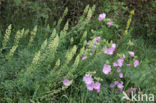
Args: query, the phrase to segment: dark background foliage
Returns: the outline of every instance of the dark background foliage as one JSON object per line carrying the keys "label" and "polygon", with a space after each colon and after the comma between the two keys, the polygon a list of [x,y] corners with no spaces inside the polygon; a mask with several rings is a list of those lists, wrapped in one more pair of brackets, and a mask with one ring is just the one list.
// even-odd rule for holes
{"label": "dark background foliage", "polygon": [[[145,37],[145,38],[149,37],[154,38],[152,37],[156,37],[156,24],[155,26],[156,20],[156,1],[154,0],[102,0],[52,0],[0,0],[0,20],[1,26],[0,28],[5,28],[10,24],[16,25],[16,28],[21,27],[25,27],[30,28],[35,25],[42,25],[49,24],[52,26],[56,25],[55,24],[55,20],[56,22],[62,14],[66,7],[68,7],[69,11],[64,21],[64,22],[68,20],[66,19],[71,19],[70,24],[71,25],[72,25],[76,24],[80,15],[82,15],[85,6],[89,4],[91,6],[95,4],[96,5],[95,16],[102,12],[111,13],[112,18],[121,18],[116,20],[120,21],[124,21],[124,23],[127,19],[127,18],[125,14],[129,14],[128,13],[126,8],[135,10],[135,15],[133,23],[133,25],[135,29],[132,33],[139,36],[141,35]],[[119,15],[114,15],[117,14]]]}

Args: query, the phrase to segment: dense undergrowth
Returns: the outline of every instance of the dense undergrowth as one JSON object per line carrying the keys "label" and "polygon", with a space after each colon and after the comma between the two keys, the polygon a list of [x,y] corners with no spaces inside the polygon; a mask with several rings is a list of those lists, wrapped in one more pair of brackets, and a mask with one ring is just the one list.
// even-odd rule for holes
{"label": "dense undergrowth", "polygon": [[58,21],[60,16],[62,16],[62,13],[67,6],[69,10],[61,26],[62,28],[68,18],[71,21],[69,22],[70,26],[74,26],[78,22],[79,18],[83,13],[84,8],[89,4],[91,6],[96,5],[95,13],[93,17],[94,18],[99,14],[102,12],[108,13],[111,18],[121,24],[122,25],[119,26],[124,27],[126,21],[128,16],[128,13],[129,9],[134,9],[136,13],[135,13],[132,25],[135,29],[133,29],[133,33],[131,33],[136,35],[134,36],[142,36],[145,38],[154,38],[156,37],[155,32],[156,28],[155,24],[156,10],[156,1],[154,0],[102,0],[88,0],[90,1],[84,0],[60,0],[36,0],[38,1],[32,0],[0,0],[0,24],[1,22],[0,29],[1,27],[0,34],[2,31],[2,34],[9,24],[12,24],[15,30],[15,31],[22,28],[22,27],[27,28],[33,28],[33,26],[38,25],[45,25],[49,24],[52,28],[56,26],[56,21]]}
{"label": "dense undergrowth", "polygon": [[[126,7],[124,3],[118,2],[112,2],[116,4],[111,8],[111,2],[103,11],[99,11],[101,6],[99,7],[91,6],[87,5],[85,9],[81,9],[81,13],[77,16],[70,18],[71,8],[66,8],[63,14],[58,9],[52,10],[59,14],[48,16],[47,12],[40,13],[39,5],[46,6],[48,3],[44,5],[40,4],[41,0],[34,6],[26,1],[30,1],[27,0],[22,1],[28,3],[19,5],[22,2],[16,2],[16,5],[9,4],[13,7],[21,8],[22,5],[31,5],[39,11],[29,11],[37,15],[29,21],[27,17],[28,22],[24,25],[21,21],[15,21],[15,24],[8,21],[6,25],[1,25],[0,46],[0,103],[67,103],[103,103],[108,102],[112,103],[123,102],[129,102],[126,100],[121,100],[123,91],[128,92],[131,88],[136,89],[135,93],[144,93],[156,95],[156,78],[155,80],[156,72],[156,49],[154,39],[150,38],[145,39],[145,36],[138,36],[135,25],[134,27],[137,10],[131,11]],[[86,75],[90,75],[93,79],[92,83],[100,83],[100,88],[93,90],[89,88],[87,82],[83,79]],[[102,20],[98,20],[97,14],[101,12],[106,12],[106,16],[102,15]],[[51,19],[57,16],[57,20],[51,24],[48,23],[52,20]],[[119,85],[111,87],[114,82],[118,82]],[[120,19],[119,15],[126,15],[124,19]],[[14,15],[13,18],[23,16],[24,15]],[[117,6],[121,5],[121,8],[117,10]],[[153,31],[149,34],[153,36]],[[114,63],[118,63],[116,67]],[[143,28],[140,26],[139,30]],[[67,84],[63,81],[66,80]],[[108,4],[108,1],[104,2]],[[89,2],[93,5],[94,3]],[[30,8],[25,8],[26,10]],[[18,24],[16,28],[16,23]],[[108,67],[111,66],[111,69]],[[11,19],[7,19],[12,21]],[[32,22],[31,25],[29,23]],[[153,24],[152,28],[154,28]]]}

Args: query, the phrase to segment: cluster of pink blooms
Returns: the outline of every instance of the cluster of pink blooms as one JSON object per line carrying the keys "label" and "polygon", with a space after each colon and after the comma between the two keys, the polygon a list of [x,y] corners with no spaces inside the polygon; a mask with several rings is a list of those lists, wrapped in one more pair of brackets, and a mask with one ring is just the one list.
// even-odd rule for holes
{"label": "cluster of pink blooms", "polygon": [[104,13],[103,13],[99,15],[98,20],[101,21],[106,18],[106,14]]}
{"label": "cluster of pink blooms", "polygon": [[[113,64],[114,67],[122,67],[123,66],[124,58],[125,60],[125,55],[123,55],[123,57],[118,59],[116,63],[115,61]],[[139,60],[135,60],[133,63],[134,67],[137,67],[139,64]],[[135,55],[134,52],[130,51],[132,52],[129,52],[129,55],[133,57]],[[130,65],[131,64],[127,64],[128,68]]]}
{"label": "cluster of pink blooms", "polygon": [[119,72],[119,77],[122,78],[123,78],[123,73],[121,73],[121,71],[119,67],[117,69],[118,74]]}
{"label": "cluster of pink blooms", "polygon": [[107,54],[112,55],[114,53],[116,46],[116,44],[114,42],[110,48],[104,47],[103,50],[104,48],[104,53]]}
{"label": "cluster of pink blooms", "polygon": [[83,81],[85,82],[86,86],[89,91],[93,91],[95,89],[99,94],[100,90],[101,83],[98,82],[94,83],[92,76],[93,75],[87,74],[83,77]]}
{"label": "cluster of pink blooms", "polygon": [[113,84],[112,82],[110,85],[111,88],[114,88],[116,85],[118,89],[119,88],[121,91],[124,87],[124,85],[122,81],[120,82],[116,81],[115,80]]}
{"label": "cluster of pink blooms", "polygon": [[[97,92],[100,92],[100,89],[101,83],[98,82],[94,83],[92,76],[93,75],[87,74],[83,77],[83,81],[85,82],[87,89],[91,91],[95,89]],[[125,60],[126,56],[123,54],[122,58],[120,58],[115,62],[113,64],[114,67],[117,67],[117,71],[115,72],[119,73],[119,77],[122,78],[123,78],[123,74],[120,69],[122,67]],[[104,53],[107,54],[112,55],[114,52],[116,48],[116,44],[114,42],[110,48],[104,47]],[[124,84],[121,80],[121,82],[115,81],[115,82],[110,84],[110,87],[113,88],[116,86],[121,90],[124,88]],[[112,70],[111,65],[105,64],[104,64],[103,68],[103,72],[105,75],[109,75],[109,74],[111,71]],[[95,38],[94,42],[95,46],[101,39],[102,38],[99,37]],[[139,64],[139,60],[135,60],[133,63],[134,67],[137,67]],[[132,57],[136,56],[135,55],[135,53],[131,51],[130,50],[129,55]],[[86,59],[86,57],[84,57],[83,56],[82,61]],[[130,66],[130,64],[127,64],[127,66]],[[130,90],[128,91],[132,91],[134,90]]]}
{"label": "cluster of pink blooms", "polygon": [[[137,67],[139,64],[139,60],[135,60],[133,63],[134,67]],[[135,55],[135,53],[131,51],[130,50],[129,55],[132,57],[136,56]],[[127,64],[127,66],[130,66],[130,64]]]}
{"label": "cluster of pink blooms", "polygon": [[[91,74],[85,74],[85,76],[83,78],[84,83],[85,83],[88,90],[91,91],[96,90],[98,94],[100,91],[101,83],[99,82],[94,82],[94,80]],[[120,58],[115,62],[113,64],[114,67],[118,67],[117,68],[116,72],[119,73],[119,77],[122,78],[123,78],[123,74],[120,69],[122,67],[126,57],[123,53],[123,56]],[[104,53],[109,55],[113,55],[114,52],[116,48],[116,44],[114,43],[113,43],[110,48],[109,48],[105,46],[103,49],[104,49]],[[121,82],[117,81],[114,81],[114,83],[112,83],[111,82],[110,87],[113,88],[116,86],[118,89],[123,90],[124,86],[124,84],[121,80]],[[103,69],[104,70],[102,70],[105,75],[109,75],[112,70],[112,69],[111,65],[105,64],[104,63]],[[99,35],[98,37],[95,38],[93,42],[94,42],[92,47],[90,55],[93,55],[91,54],[95,51],[97,43],[99,43],[101,39]],[[101,13],[103,14],[100,14],[98,20],[101,21],[106,18],[106,14],[105,13]],[[67,79],[66,78],[63,82],[63,83],[65,86],[69,86],[70,85],[70,81]],[[135,60],[133,63],[134,67],[137,67],[139,64],[139,60]],[[128,52],[131,57],[134,57],[135,55],[136,54],[132,51],[130,51]],[[86,56],[83,56],[81,60],[83,61],[87,59],[87,54],[84,55]],[[108,26],[112,26],[113,24],[113,22],[108,22],[107,24]],[[136,90],[135,89],[130,89],[127,91],[131,92]],[[129,64],[125,64],[129,67],[131,65]],[[90,45],[90,43],[87,43],[87,45]]]}
{"label": "cluster of pink blooms", "polygon": [[[103,13],[99,15],[98,20],[101,21],[106,18],[106,14],[104,13]],[[107,22],[108,27],[109,26],[113,26],[114,23],[111,21],[109,22]]]}
{"label": "cluster of pink blooms", "polygon": [[[119,73],[119,77],[122,78],[123,78],[123,73],[121,73],[120,67],[124,66],[123,65],[123,63],[125,59],[125,55],[123,54],[122,58],[119,58],[116,63],[115,61],[113,64],[114,67],[117,67],[117,73]],[[124,86],[122,81],[120,84],[118,81],[114,81],[116,82],[110,84],[110,87],[113,88],[114,88],[115,85],[117,85],[117,87],[121,90],[122,90]],[[133,64],[134,64],[134,67],[137,67],[139,64],[139,60],[135,60]],[[135,55],[135,53],[131,51],[130,50],[129,55],[132,57],[136,56]],[[127,64],[127,66],[130,66],[130,64]],[[134,90],[129,90],[132,91]]]}
{"label": "cluster of pink blooms", "polygon": [[122,67],[123,65],[123,64],[125,57],[123,55],[123,57],[118,59],[116,63],[115,61],[113,64],[114,67]]}
{"label": "cluster of pink blooms", "polygon": [[[96,37],[94,40],[94,44],[91,50],[93,52],[94,52],[96,48],[96,44],[100,42],[101,38],[100,36]],[[81,61],[83,61],[87,59],[87,58],[86,54],[84,57],[82,57]],[[87,45],[89,45],[91,44],[87,42]],[[90,55],[91,57],[93,53],[90,53]]]}
{"label": "cluster of pink blooms", "polygon": [[124,66],[123,65],[124,59],[125,59],[125,55],[123,55],[123,57],[118,59],[116,63],[115,61],[113,64],[114,67],[117,67],[117,73],[119,73],[119,77],[122,78],[123,78],[123,73],[121,73],[120,67]]}
{"label": "cluster of pink blooms", "polygon": [[[98,82],[94,83],[92,76],[93,75],[87,74],[83,77],[83,81],[85,82],[87,89],[91,91],[95,89],[99,94],[100,90],[101,83]],[[123,74],[120,69],[121,66],[122,68],[125,58],[127,57],[123,54],[122,58],[120,58],[115,62],[113,64],[114,67],[117,67],[117,71],[115,72],[119,73],[119,77],[122,78],[123,78]],[[121,81],[122,82],[115,81],[115,82],[110,84],[110,87],[113,88],[116,86],[116,87],[122,91],[124,87],[124,83]],[[105,50],[104,53],[107,54],[112,55],[114,53],[116,46],[116,44],[112,44],[111,48],[109,48],[105,47],[104,50]],[[111,65],[105,64],[104,63],[103,69],[103,73],[106,75],[108,75],[111,71],[112,70]],[[139,60],[135,60],[133,63],[134,67],[137,67],[139,64]],[[101,38],[99,37],[97,37],[94,42],[95,44],[99,42]],[[135,53],[131,51],[130,50],[129,55],[132,57],[136,56],[135,55]],[[135,87],[134,89],[129,89],[128,92],[132,92],[136,91]],[[127,64],[127,66],[130,66],[130,64]],[[85,58],[84,56],[82,59]]]}

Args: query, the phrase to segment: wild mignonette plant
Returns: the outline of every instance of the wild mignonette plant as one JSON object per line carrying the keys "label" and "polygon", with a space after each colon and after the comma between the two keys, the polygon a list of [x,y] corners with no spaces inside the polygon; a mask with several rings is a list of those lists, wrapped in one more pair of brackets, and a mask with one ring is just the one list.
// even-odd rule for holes
{"label": "wild mignonette plant", "polygon": [[0,54],[4,48],[5,48],[10,37],[11,31],[12,26],[10,24],[7,29],[6,30],[6,31],[3,42],[2,41],[2,46],[0,50]]}
{"label": "wild mignonette plant", "polygon": [[[44,101],[52,96],[61,92],[69,87],[62,86],[62,81],[66,78],[70,78],[71,82],[70,81],[70,85],[78,75],[79,77],[79,73],[75,73],[78,71],[78,68],[81,64],[81,58],[83,54],[86,50],[85,46],[79,44],[85,44],[86,40],[87,32],[84,32],[84,36],[80,40],[81,42],[76,44],[74,43],[76,39],[72,34],[84,29],[85,25],[89,23],[95,9],[95,5],[91,8],[87,6],[82,17],[80,17],[80,20],[77,25],[76,25],[69,30],[69,21],[65,23],[63,30],[61,30],[60,26],[63,19],[66,15],[69,9],[65,9],[63,16],[59,20],[57,24],[56,28],[51,28],[48,26],[46,27],[53,30],[50,36],[48,31],[43,38],[39,40],[37,39],[40,34],[40,27],[35,26],[32,31],[23,29],[22,30],[18,30],[15,36],[11,36],[11,32],[12,26],[10,25],[6,31],[3,41],[1,43],[0,52],[2,56],[0,59],[0,65],[1,63],[0,70],[1,70],[0,77],[0,83],[1,81],[0,90],[1,91],[0,95],[3,99],[0,100],[0,102],[21,102]],[[10,37],[14,37],[12,47],[7,48]],[[63,83],[67,85],[68,80]]]}

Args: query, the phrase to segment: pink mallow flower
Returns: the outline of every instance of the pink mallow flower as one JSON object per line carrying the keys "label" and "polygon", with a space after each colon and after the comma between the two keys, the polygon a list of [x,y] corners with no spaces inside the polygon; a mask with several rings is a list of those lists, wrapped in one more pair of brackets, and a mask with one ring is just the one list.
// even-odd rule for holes
{"label": "pink mallow flower", "polygon": [[84,78],[83,76],[83,81],[84,81],[88,90],[91,91],[94,89],[95,89],[99,94],[100,90],[101,83],[97,82],[95,84],[92,77],[93,76],[89,74],[85,74]]}
{"label": "pink mallow flower", "polygon": [[119,67],[122,67],[124,60],[125,59],[121,58],[120,59],[119,58],[117,62]]}
{"label": "pink mallow flower", "polygon": [[98,20],[101,21],[105,18],[106,18],[106,14],[104,13],[103,13],[99,15]]}
{"label": "pink mallow flower", "polygon": [[63,82],[63,85],[68,86],[70,85],[70,81],[67,79],[66,78]]}
{"label": "pink mallow flower", "polygon": [[107,54],[112,55],[114,53],[116,46],[116,45],[117,44],[113,43],[111,48],[104,47],[104,53]]}
{"label": "pink mallow flower", "polygon": [[108,54],[111,55],[114,53],[115,49],[114,48],[110,48],[108,49],[107,50]]}
{"label": "pink mallow flower", "polygon": [[130,50],[129,55],[133,57],[134,55],[135,57],[135,53],[131,51]]}
{"label": "pink mallow flower", "polygon": [[82,57],[81,61],[82,60],[83,61],[88,58],[87,57],[88,56]]}
{"label": "pink mallow flower", "polygon": [[119,89],[123,89],[124,87],[123,82],[119,83],[118,82],[117,86]]}
{"label": "pink mallow flower", "polygon": [[97,43],[98,42],[102,39],[101,38],[100,36],[96,38]]}
{"label": "pink mallow flower", "polygon": [[114,48],[116,48],[116,44],[114,42],[112,45],[112,48],[116,49]]}
{"label": "pink mallow flower", "polygon": [[101,83],[97,82],[94,84],[94,88],[99,94],[100,90]]}
{"label": "pink mallow flower", "polygon": [[114,81],[114,85],[118,85],[120,83],[118,81]]}
{"label": "pink mallow flower", "polygon": [[113,65],[115,67],[117,67],[118,66],[117,62],[114,62]]}
{"label": "pink mallow flower", "polygon": [[105,64],[103,68],[103,70],[104,74],[108,75],[109,73],[110,71],[111,73],[111,66],[106,64]]}
{"label": "pink mallow flower", "polygon": [[101,39],[100,35],[99,37],[96,37],[94,41],[94,44],[98,43]]}
{"label": "pink mallow flower", "polygon": [[93,82],[89,84],[86,84],[88,90],[91,91],[94,89],[94,82]]}
{"label": "pink mallow flower", "polygon": [[123,73],[120,73],[119,76],[121,78],[123,78]]}
{"label": "pink mallow flower", "polygon": [[109,26],[113,26],[113,22],[108,22],[107,25]]}
{"label": "pink mallow flower", "polygon": [[134,64],[134,67],[137,67],[139,64],[139,60],[135,60],[133,64]]}
{"label": "pink mallow flower", "polygon": [[83,76],[83,81],[84,81],[86,85],[92,84],[93,82],[93,80],[92,75],[88,74],[85,74],[84,78]]}

